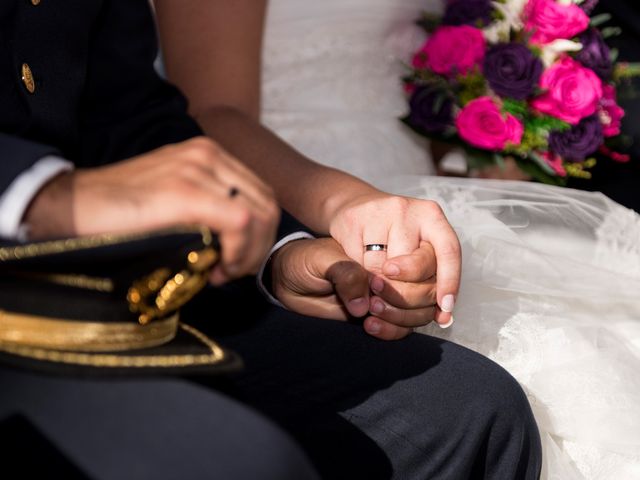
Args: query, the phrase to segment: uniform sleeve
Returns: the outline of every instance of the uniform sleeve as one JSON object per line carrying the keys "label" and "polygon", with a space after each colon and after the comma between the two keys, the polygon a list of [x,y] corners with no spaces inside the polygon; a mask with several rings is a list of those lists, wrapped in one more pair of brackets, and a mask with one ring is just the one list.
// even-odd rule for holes
{"label": "uniform sleeve", "polygon": [[59,154],[56,148],[23,139],[19,137],[6,134],[0,132],[0,151],[2,158],[2,168],[0,168],[0,195],[9,187],[20,174],[29,169],[37,162],[46,156]]}

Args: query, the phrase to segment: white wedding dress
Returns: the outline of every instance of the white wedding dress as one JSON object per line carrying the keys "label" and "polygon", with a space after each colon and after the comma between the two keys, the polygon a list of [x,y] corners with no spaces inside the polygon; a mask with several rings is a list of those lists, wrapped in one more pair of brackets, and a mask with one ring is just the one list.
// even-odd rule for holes
{"label": "white wedding dress", "polygon": [[543,438],[544,458],[543,479],[640,479],[640,217],[601,195],[526,183],[428,177],[433,171],[425,143],[397,121],[407,108],[399,79],[411,53],[425,37],[413,23],[421,11],[441,8],[440,0],[270,0],[265,43],[263,83],[264,122],[301,151],[316,160],[348,171],[392,192],[438,200],[460,236],[463,247],[463,282],[455,312],[456,322],[449,331],[427,326],[423,332],[458,342],[495,360],[519,380],[529,397]]}

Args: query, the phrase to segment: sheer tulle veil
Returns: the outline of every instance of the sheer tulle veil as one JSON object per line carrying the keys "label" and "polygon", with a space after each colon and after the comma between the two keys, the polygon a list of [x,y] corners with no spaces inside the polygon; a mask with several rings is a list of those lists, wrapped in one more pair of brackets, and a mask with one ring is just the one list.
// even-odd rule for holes
{"label": "sheer tulle veil", "polygon": [[530,183],[434,177],[425,142],[412,134],[397,120],[407,109],[399,79],[409,55],[425,37],[413,24],[421,10],[442,8],[440,0],[271,0],[265,41],[263,90],[265,123],[309,157],[359,175],[387,191],[439,201],[459,235],[463,248],[463,281],[455,312],[456,323],[448,330],[427,326],[420,332],[443,337],[489,356],[516,377],[527,393],[541,431],[545,453],[543,479],[640,479],[640,253],[640,216],[597,193],[588,193]]}
{"label": "sheer tulle veil", "polygon": [[636,478],[639,472],[640,435],[640,378],[638,374],[640,363],[640,217],[601,195],[543,186],[500,181],[431,178],[396,178],[389,189],[410,195],[431,198],[440,202],[459,235],[463,248],[463,280],[453,328],[445,331],[433,326],[424,327],[421,332],[451,340],[484,354],[502,365],[520,381],[528,395],[542,435],[545,452],[545,478],[569,479],[596,478]]}

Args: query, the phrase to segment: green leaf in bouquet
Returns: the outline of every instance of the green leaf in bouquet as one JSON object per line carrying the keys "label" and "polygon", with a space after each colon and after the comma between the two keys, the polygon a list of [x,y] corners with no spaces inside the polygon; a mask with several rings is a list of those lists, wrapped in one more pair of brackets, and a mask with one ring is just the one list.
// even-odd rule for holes
{"label": "green leaf in bouquet", "polygon": [[521,141],[519,145],[508,145],[505,151],[510,154],[514,154],[523,157],[527,157],[530,152],[537,150],[546,150],[548,147],[547,135],[542,131],[530,128],[528,124],[525,123],[525,129]]}
{"label": "green leaf in bouquet", "polygon": [[612,15],[608,13],[601,13],[603,14],[596,15],[592,17],[590,21],[590,25],[593,27],[597,27],[604,24],[612,19]]}
{"label": "green leaf in bouquet", "polygon": [[619,49],[615,48],[611,48],[610,51],[610,60],[613,64],[614,63],[618,60],[620,52]]}
{"label": "green leaf in bouquet", "polygon": [[469,169],[480,169],[491,166],[496,165],[496,159],[497,155],[493,152],[490,152],[472,147],[468,145],[464,145],[466,155],[465,155]]}
{"label": "green leaf in bouquet", "polygon": [[433,72],[429,70],[423,69],[414,70],[411,78],[411,83],[415,83],[424,86],[431,86],[438,89],[450,91],[452,87],[451,86],[446,78]]}
{"label": "green leaf in bouquet", "polygon": [[422,16],[416,23],[426,31],[426,32],[431,33],[437,29],[440,25],[442,23],[442,19],[440,15],[427,12],[423,12]]}
{"label": "green leaf in bouquet", "polygon": [[526,101],[512,99],[510,98],[504,98],[502,104],[502,110],[505,112],[520,118],[524,118],[529,112],[529,107]]}
{"label": "green leaf in bouquet", "polygon": [[546,115],[531,116],[527,121],[527,127],[539,134],[547,135],[549,131],[564,131],[568,130],[572,127],[569,123],[554,117]]}
{"label": "green leaf in bouquet", "polygon": [[622,62],[615,63],[613,75],[614,82],[618,83],[626,79],[632,79],[640,76],[640,63],[632,62],[634,63]]}
{"label": "green leaf in bouquet", "polygon": [[473,100],[482,96],[485,95],[487,89],[486,80],[484,76],[477,70],[473,72],[465,75],[458,75],[457,80],[459,89],[458,98],[462,106],[464,106]]}
{"label": "green leaf in bouquet", "polygon": [[612,26],[613,27],[607,27],[602,29],[601,32],[603,38],[606,39],[613,37],[618,36],[622,34],[622,30],[620,27],[616,27]]}
{"label": "green leaf in bouquet", "polygon": [[536,181],[551,185],[562,186],[566,186],[567,182],[566,178],[558,176],[540,157],[533,153],[532,153],[526,158],[515,158],[518,167],[525,173],[532,177]]}
{"label": "green leaf in bouquet", "polygon": [[527,45],[529,49],[533,54],[535,56],[539,58],[542,57],[543,51],[540,47],[534,44],[527,44]]}
{"label": "green leaf in bouquet", "polygon": [[448,97],[448,96],[445,92],[441,92],[436,95],[436,97],[434,103],[432,107],[432,111],[434,115],[438,114],[441,110],[444,104]]}
{"label": "green leaf in bouquet", "polygon": [[402,77],[401,76],[401,81],[405,84],[409,84],[414,83],[415,77],[413,74],[413,73],[409,74],[408,74]]}
{"label": "green leaf in bouquet", "polygon": [[605,141],[605,146],[611,150],[625,152],[631,147],[633,146],[634,142],[633,138],[630,136],[625,134],[621,134],[614,137],[608,137]]}
{"label": "green leaf in bouquet", "polygon": [[[494,8],[491,14],[491,17],[492,21],[501,21],[506,19],[506,18],[503,12],[496,8]],[[499,3],[503,3],[505,2],[501,2]],[[484,24],[483,27],[485,26]]]}
{"label": "green leaf in bouquet", "polygon": [[534,151],[530,151],[526,156],[521,158],[528,160],[533,163],[547,174],[553,176],[558,176],[556,172],[553,169],[539,154]]}

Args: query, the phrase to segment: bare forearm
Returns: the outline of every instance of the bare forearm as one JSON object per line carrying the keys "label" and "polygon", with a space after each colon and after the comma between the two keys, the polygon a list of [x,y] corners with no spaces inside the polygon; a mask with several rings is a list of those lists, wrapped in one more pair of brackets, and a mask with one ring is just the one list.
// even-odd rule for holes
{"label": "bare forearm", "polygon": [[356,196],[363,195],[375,191],[372,186],[344,172],[318,164],[301,154],[255,120],[233,108],[221,107],[209,109],[195,116],[206,133],[257,173],[265,181],[273,187],[280,205],[307,225],[319,233],[328,233],[330,220],[338,208]]}

